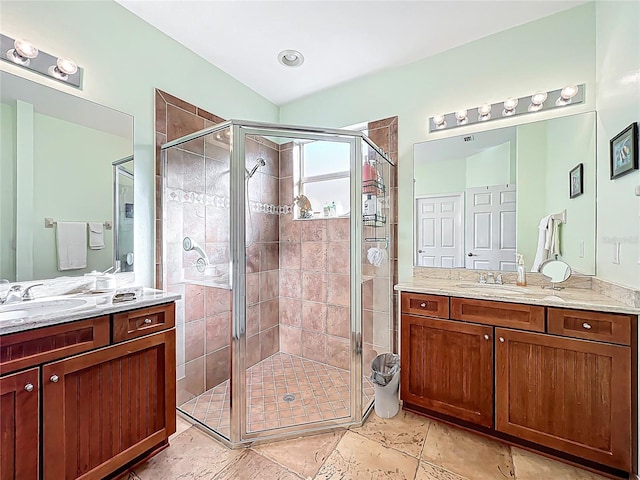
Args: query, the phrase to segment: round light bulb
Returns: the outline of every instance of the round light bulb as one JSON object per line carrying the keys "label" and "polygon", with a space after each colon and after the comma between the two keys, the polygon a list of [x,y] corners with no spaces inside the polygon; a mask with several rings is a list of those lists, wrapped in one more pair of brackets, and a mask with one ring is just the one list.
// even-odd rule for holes
{"label": "round light bulb", "polygon": [[445,123],[445,116],[442,114],[438,114],[433,117],[433,121],[436,126],[439,126]]}
{"label": "round light bulb", "polygon": [[546,101],[547,97],[547,92],[538,92],[531,96],[531,102],[533,105],[537,105],[542,106],[542,104]]}
{"label": "round light bulb", "polygon": [[298,59],[297,55],[293,54],[289,54],[285,55],[285,57],[288,61],[293,62]]}
{"label": "round light bulb", "polygon": [[478,107],[478,111],[479,115],[484,116],[482,117],[489,115],[491,111],[491,105],[489,104],[484,104]]}
{"label": "round light bulb", "polygon": [[461,121],[466,119],[467,117],[467,110],[460,110],[455,112],[455,116],[458,121]]}
{"label": "round light bulb", "polygon": [[578,92],[578,87],[575,85],[569,85],[564,87],[561,91],[561,96],[564,100],[568,100],[574,97]]}
{"label": "round light bulb", "polygon": [[14,40],[14,47],[16,51],[21,57],[29,59],[35,58],[39,53],[38,49],[29,42],[25,40],[21,39]]}
{"label": "round light bulb", "polygon": [[70,75],[74,74],[78,71],[78,67],[76,63],[70,58],[62,57],[63,58],[58,58],[56,63],[59,70],[65,74]]}
{"label": "round light bulb", "polygon": [[517,107],[518,103],[518,99],[512,97],[505,100],[504,105],[504,109],[508,111],[512,111]]}
{"label": "round light bulb", "polygon": [[285,50],[278,53],[278,58],[281,64],[290,67],[297,67],[303,64],[304,60],[303,55],[299,51],[293,50]]}

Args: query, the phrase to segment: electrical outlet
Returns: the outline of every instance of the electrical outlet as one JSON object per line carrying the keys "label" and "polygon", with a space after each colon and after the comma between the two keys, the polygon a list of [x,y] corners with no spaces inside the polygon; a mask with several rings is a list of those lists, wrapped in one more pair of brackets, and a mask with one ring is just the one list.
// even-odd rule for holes
{"label": "electrical outlet", "polygon": [[579,254],[578,252],[579,258],[584,258],[585,254],[585,244],[584,240],[580,240],[579,243]]}
{"label": "electrical outlet", "polygon": [[613,245],[614,248],[613,253],[613,264],[620,264],[620,242],[615,242]]}
{"label": "electrical outlet", "polygon": [[638,186],[635,186],[635,194],[636,196],[640,196],[640,185],[636,185]]}

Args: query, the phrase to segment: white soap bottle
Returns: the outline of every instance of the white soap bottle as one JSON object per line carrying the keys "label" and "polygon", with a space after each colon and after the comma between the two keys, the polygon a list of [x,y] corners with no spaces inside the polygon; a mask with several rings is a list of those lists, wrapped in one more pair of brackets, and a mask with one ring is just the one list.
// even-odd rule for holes
{"label": "white soap bottle", "polygon": [[375,196],[370,195],[372,194],[367,194],[367,198],[364,203],[363,206],[363,213],[366,215],[371,215],[376,214],[377,210],[377,202]]}
{"label": "white soap bottle", "polygon": [[524,263],[523,256],[522,254],[517,254],[517,278],[516,282],[517,286],[526,286],[526,275]]}

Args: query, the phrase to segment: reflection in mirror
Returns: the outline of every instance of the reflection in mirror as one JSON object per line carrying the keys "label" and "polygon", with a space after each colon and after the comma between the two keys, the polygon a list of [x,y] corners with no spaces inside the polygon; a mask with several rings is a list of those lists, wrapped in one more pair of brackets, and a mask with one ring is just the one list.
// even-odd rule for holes
{"label": "reflection in mirror", "polygon": [[552,282],[552,287],[544,287],[556,290],[563,289],[559,287],[555,284],[566,281],[570,277],[572,272],[570,266],[565,262],[557,260],[549,260],[540,265],[540,272]]}
{"label": "reflection in mirror", "polygon": [[[2,71],[0,75],[1,89],[0,113],[1,117],[0,182],[0,279],[20,281],[82,275],[93,270],[103,271],[112,266],[114,259],[114,230],[108,228],[114,222],[113,199],[112,162],[133,155],[133,117],[89,101]],[[80,222],[65,241],[59,227],[62,222]],[[60,262],[68,252],[73,252],[74,258],[65,265]],[[55,221],[53,228],[45,228],[45,217]],[[90,222],[96,224],[89,230]]]}
{"label": "reflection in mirror", "polygon": [[113,162],[114,170],[114,247],[115,261],[114,265],[116,271],[127,272],[133,271],[133,266],[134,228],[133,230],[134,202],[133,190],[134,184],[133,157],[132,156]]}
{"label": "reflection in mirror", "polygon": [[[539,227],[542,219],[566,210],[566,221],[559,229],[559,257],[572,264],[578,272],[595,275],[595,182],[596,172],[595,139],[595,112],[590,112],[504,128],[419,143],[414,146],[414,238],[416,266],[481,269],[495,271],[516,271],[516,253],[523,253],[526,270],[530,271],[538,249]],[[584,194],[570,199],[569,172],[582,162],[583,168]]]}

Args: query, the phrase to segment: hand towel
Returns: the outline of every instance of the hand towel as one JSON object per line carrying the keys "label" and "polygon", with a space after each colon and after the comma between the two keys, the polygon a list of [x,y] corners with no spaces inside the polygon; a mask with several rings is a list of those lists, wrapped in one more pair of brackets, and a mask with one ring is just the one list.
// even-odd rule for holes
{"label": "hand towel", "polygon": [[89,248],[93,250],[105,249],[104,238],[104,226],[102,222],[89,222]]}
{"label": "hand towel", "polygon": [[539,223],[539,231],[537,249],[534,261],[530,272],[538,272],[540,266],[543,261],[547,259],[548,250],[546,249],[547,235],[549,222],[550,222],[552,218],[551,214],[542,218]]}
{"label": "hand towel", "polygon": [[87,226],[86,222],[63,222],[57,221],[56,235],[58,259],[58,271],[86,268],[87,264]]}
{"label": "hand towel", "polygon": [[367,256],[368,262],[375,266],[379,267],[383,264],[387,257],[387,254],[385,250],[380,248],[373,247],[368,249]]}

